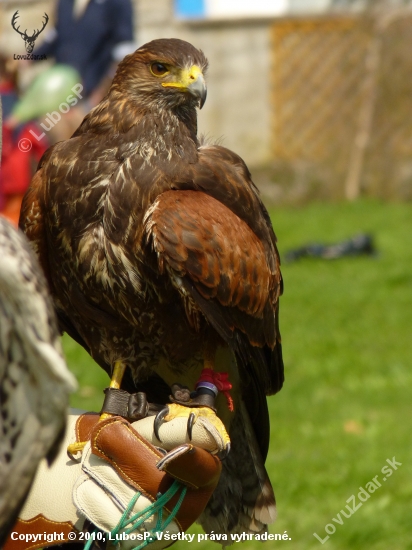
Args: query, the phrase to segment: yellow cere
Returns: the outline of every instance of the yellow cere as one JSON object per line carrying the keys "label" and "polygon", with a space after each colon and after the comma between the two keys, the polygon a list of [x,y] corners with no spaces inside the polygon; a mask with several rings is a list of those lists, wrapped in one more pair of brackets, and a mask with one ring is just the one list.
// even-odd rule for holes
{"label": "yellow cere", "polygon": [[175,87],[185,89],[191,84],[197,80],[200,75],[203,75],[202,70],[196,65],[194,65],[188,69],[182,69],[180,73],[180,80],[173,82],[163,82],[161,86],[168,87]]}

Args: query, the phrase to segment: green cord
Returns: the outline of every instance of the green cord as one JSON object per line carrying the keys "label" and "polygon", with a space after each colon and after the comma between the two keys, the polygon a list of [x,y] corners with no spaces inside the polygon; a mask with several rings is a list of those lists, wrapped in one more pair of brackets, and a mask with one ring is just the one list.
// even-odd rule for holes
{"label": "green cord", "polygon": [[[140,550],[157,539],[156,532],[165,530],[168,525],[174,520],[181,506],[187,491],[187,487],[175,480],[168,490],[163,494],[157,494],[157,500],[140,512],[137,513],[130,518],[128,517],[142,492],[137,492],[130,501],[115,528],[110,532],[111,538],[115,538],[120,531],[124,530],[125,534],[129,534],[136,530],[148,519],[153,515],[157,513],[157,519],[155,527],[148,532],[152,535],[138,546],[131,550]],[[173,497],[179,490],[181,488],[181,493],[177,502],[170,514],[163,523],[163,511],[164,507]],[[83,550],[89,550],[94,539],[90,537]],[[129,524],[131,526],[126,529]]]}

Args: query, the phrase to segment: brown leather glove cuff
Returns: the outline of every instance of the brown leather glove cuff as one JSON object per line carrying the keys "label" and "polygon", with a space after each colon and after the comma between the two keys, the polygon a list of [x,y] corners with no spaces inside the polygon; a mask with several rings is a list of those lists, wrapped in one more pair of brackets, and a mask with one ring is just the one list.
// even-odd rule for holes
{"label": "brown leather glove cuff", "polygon": [[[158,461],[164,460],[164,455],[147,441],[125,420],[119,417],[114,417],[103,421],[96,425],[91,435],[92,453],[98,456],[110,464],[116,470],[123,480],[151,499],[156,499],[158,492],[164,494],[176,479],[186,485],[188,489],[176,519],[184,532],[200,515],[204,509],[219,480],[221,469],[221,463],[219,459],[203,449],[187,444],[182,446],[182,452],[170,460],[163,472],[157,468]],[[167,509],[170,513],[178,500],[178,496],[174,496],[168,504]]]}

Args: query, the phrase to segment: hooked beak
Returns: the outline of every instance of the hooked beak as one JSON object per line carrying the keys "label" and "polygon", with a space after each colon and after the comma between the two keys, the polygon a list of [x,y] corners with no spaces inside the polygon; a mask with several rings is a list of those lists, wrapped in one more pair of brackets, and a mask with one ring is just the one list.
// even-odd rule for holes
{"label": "hooked beak", "polygon": [[201,110],[206,100],[207,94],[207,89],[205,81],[203,74],[199,74],[197,78],[187,88],[190,93],[194,96],[199,99],[199,107]]}
{"label": "hooked beak", "polygon": [[174,81],[163,82],[161,86],[168,87],[174,87],[184,92],[188,92],[199,100],[199,108],[202,108],[206,100],[207,92],[206,83],[201,69],[196,65],[194,65],[188,69],[183,69],[180,71],[178,79]]}

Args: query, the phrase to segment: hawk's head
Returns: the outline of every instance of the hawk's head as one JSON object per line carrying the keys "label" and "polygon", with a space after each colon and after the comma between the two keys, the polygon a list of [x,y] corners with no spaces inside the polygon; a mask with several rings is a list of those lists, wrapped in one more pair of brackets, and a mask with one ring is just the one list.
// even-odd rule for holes
{"label": "hawk's head", "polygon": [[147,43],[123,60],[119,65],[113,84],[113,89],[120,91],[130,97],[140,100],[147,105],[154,104],[160,106],[172,108],[185,105],[202,107],[206,98],[206,85],[204,76],[208,63],[202,51],[198,50],[189,43],[179,39],[159,39]]}

